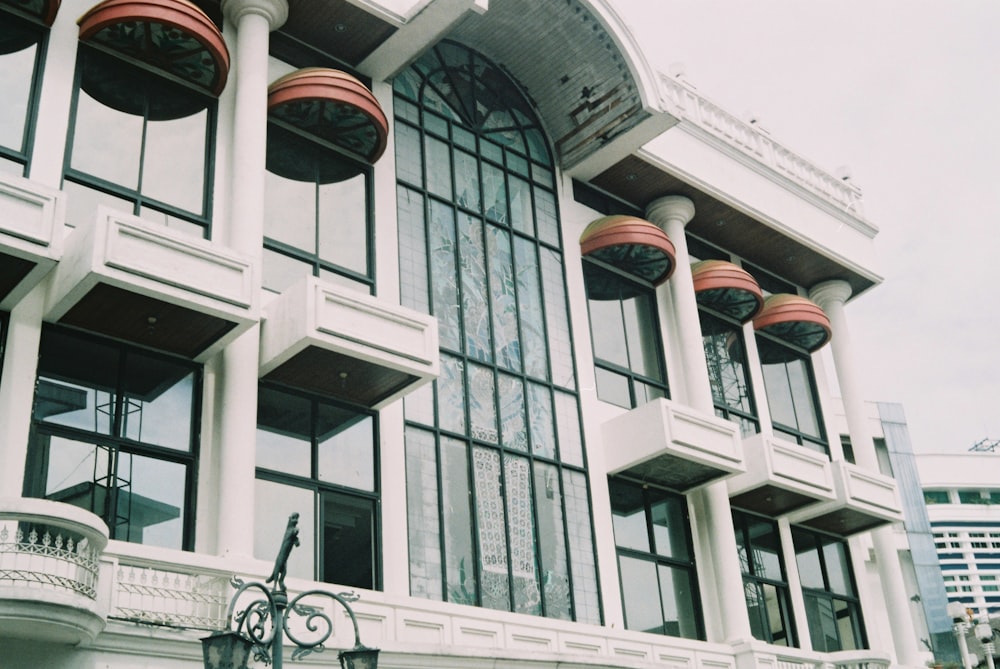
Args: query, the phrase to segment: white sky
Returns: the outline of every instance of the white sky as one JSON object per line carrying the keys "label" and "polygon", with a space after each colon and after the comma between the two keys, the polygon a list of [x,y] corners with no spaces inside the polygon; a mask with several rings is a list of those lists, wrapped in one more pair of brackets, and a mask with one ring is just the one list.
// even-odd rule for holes
{"label": "white sky", "polygon": [[866,216],[882,231],[875,240],[885,283],[847,305],[852,338],[868,399],[902,403],[917,452],[959,452],[984,438],[1000,439],[1000,208],[1000,2],[987,0],[613,0],[654,66],[665,72],[672,63],[684,63],[687,78],[704,95],[737,116],[751,111],[776,139],[830,172],[845,164],[863,190]]}

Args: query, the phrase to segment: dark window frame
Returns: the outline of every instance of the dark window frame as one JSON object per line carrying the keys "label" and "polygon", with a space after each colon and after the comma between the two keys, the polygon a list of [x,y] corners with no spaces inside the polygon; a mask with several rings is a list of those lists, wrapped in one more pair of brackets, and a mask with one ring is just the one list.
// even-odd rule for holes
{"label": "dark window frame", "polygon": [[0,144],[0,160],[22,165],[22,176],[26,176],[30,170],[37,120],[39,102],[44,74],[50,31],[48,27],[44,25],[35,17],[21,13],[16,8],[0,4],[0,18],[9,25],[15,25],[27,32],[33,32],[37,35],[35,59],[32,72],[29,97],[28,96],[21,147],[17,149]]}
{"label": "dark window frame", "polygon": [[[846,539],[798,526],[792,526],[792,535],[796,557],[807,550],[814,550],[817,555],[824,585],[823,589],[801,586],[802,594],[807,606],[807,622],[812,632],[813,622],[809,617],[810,608],[809,603],[810,598],[828,602],[832,609],[835,602],[846,604],[847,615],[851,618],[851,627],[854,637],[851,642],[859,649],[868,649],[868,640],[857,585],[857,581],[851,560],[850,548]],[[846,586],[850,589],[851,594],[835,593],[830,584],[830,570],[828,566],[824,545],[836,543],[842,546],[847,578]],[[810,639],[812,648],[820,652],[833,652],[845,649],[839,635],[838,624],[838,639],[841,647],[836,649],[817,648],[817,639]]]}
{"label": "dark window frame", "polygon": [[[357,168],[365,179],[365,265],[368,271],[364,274],[325,259],[319,254],[321,219],[316,220],[313,251],[290,245],[264,235],[263,242],[264,250],[301,263],[309,267],[312,276],[321,276],[326,272],[349,280],[353,283],[367,287],[370,295],[375,295],[377,272],[375,250],[375,188],[374,167],[322,138],[304,132],[280,120],[268,117],[268,133],[275,129],[291,133],[298,139],[311,143],[318,149],[335,155]],[[271,34],[269,56],[294,68],[317,66],[330,67],[347,72],[370,88],[371,84],[369,79],[346,64],[327,54],[297,40],[286,33],[279,31]],[[320,196],[318,183],[315,196],[318,202]],[[315,210],[320,217],[318,204]]]}
{"label": "dark window frame", "polygon": [[[313,532],[315,538],[314,571],[313,578],[322,582],[338,583],[375,590],[383,590],[383,550],[381,510],[380,438],[378,413],[369,409],[278,384],[261,381],[260,388],[289,395],[310,402],[310,476],[305,476],[255,466],[255,479],[310,491],[314,494],[315,527],[307,528],[299,527],[301,531]],[[320,405],[351,411],[357,414],[371,417],[373,422],[372,449],[373,490],[369,491],[332,482],[321,480],[319,473],[319,443],[317,439],[317,429]],[[371,504],[373,525],[372,558],[372,582],[370,586],[345,583],[335,580],[337,574],[325,574],[326,556],[322,533],[325,523],[323,510],[325,500],[335,496],[345,497],[354,500],[363,500]]]}
{"label": "dark window frame", "polygon": [[[690,517],[686,497],[678,493],[623,477],[610,476],[608,480],[610,489],[616,486],[629,487],[641,492],[643,499],[647,538],[650,551],[644,551],[631,547],[619,545],[619,539],[615,539],[616,559],[619,565],[622,557],[654,564],[685,572],[692,589],[691,594],[691,604],[695,614],[694,622],[697,633],[696,640],[705,640],[704,613],[699,588]],[[653,510],[654,506],[668,499],[679,505],[683,512],[684,534],[688,559],[666,554],[658,551],[654,533]],[[620,576],[619,583],[626,629],[630,629],[628,625],[626,599],[623,582]]]}
{"label": "dark window frame", "polygon": [[[787,572],[778,525],[773,519],[738,509],[732,509],[735,531],[742,536],[742,541],[738,541],[736,545],[746,547],[753,553],[754,543],[750,530],[751,523],[764,523],[769,524],[778,542],[777,553],[782,579],[777,580],[758,573],[760,568],[756,561],[748,559],[741,566],[744,588],[749,612],[751,595],[763,598],[762,586],[772,586],[779,595],[779,613],[785,634],[782,645],[790,647],[799,647],[795,617],[792,609],[790,588],[788,583]],[[761,640],[771,644],[777,643],[772,632],[772,625],[766,607],[759,608],[763,624],[761,628],[765,637]]]}
{"label": "dark window frame", "polygon": [[[22,494],[26,497],[46,498],[46,481],[38,476],[48,471],[49,446],[41,450],[34,446],[36,436],[60,437],[92,445],[95,449],[108,451],[110,459],[115,460],[122,454],[185,466],[184,510],[182,517],[181,550],[194,551],[197,498],[197,484],[200,455],[201,416],[204,374],[202,366],[185,359],[59,326],[47,325],[45,330],[92,342],[116,350],[118,358],[118,377],[114,395],[115,408],[112,423],[118,432],[127,395],[123,390],[129,355],[136,353],[188,368],[193,375],[191,405],[191,419],[189,447],[186,451],[142,442],[117,434],[94,431],[47,422],[32,416],[31,430]],[[132,540],[117,535],[117,522],[110,522],[117,515],[117,484],[108,499],[104,513],[92,509],[108,525],[111,539]],[[117,465],[115,473],[108,476],[117,479]]]}
{"label": "dark window frame", "polygon": [[[774,412],[770,409],[771,399],[767,393],[766,376],[764,380],[765,394],[768,398],[769,412],[773,431],[780,437],[788,438],[800,445],[820,453],[830,458],[829,439],[826,430],[823,409],[820,401],[819,390],[811,353],[758,330],[755,334],[758,351],[762,340],[766,342],[768,346],[774,346],[782,348],[804,364],[809,387],[809,394],[808,399],[812,404],[812,408],[815,414],[817,426],[817,436],[801,430],[798,426],[791,426],[774,420]],[[762,372],[765,364],[760,355]]]}
{"label": "dark window frame", "polygon": [[[132,205],[132,215],[143,217],[143,210],[150,210],[162,216],[172,217],[201,230],[203,239],[211,239],[215,170],[216,140],[218,132],[218,102],[215,97],[181,79],[98,44],[80,42],[77,55],[63,169],[63,183],[69,182],[98,193],[129,201]],[[175,205],[143,195],[141,177],[146,157],[146,129],[150,121],[147,107],[142,116],[143,126],[139,167],[139,185],[134,189],[73,168],[72,162],[80,95],[83,88],[84,60],[90,57],[109,58],[118,66],[135,69],[146,82],[162,81],[185,90],[185,94],[204,102],[206,111],[202,210],[200,214],[183,209]]]}
{"label": "dark window frame", "polygon": [[[620,404],[606,396],[602,397],[600,377],[596,380],[596,389],[599,399],[631,410],[649,400],[640,398],[638,389],[645,386],[662,393],[659,397],[670,398],[670,390],[656,296],[656,286],[640,278],[626,273],[602,261],[584,256],[581,260],[584,268],[584,283],[588,281],[588,267],[604,272],[613,274],[627,286],[630,293],[635,292],[627,299],[633,299],[642,295],[646,301],[652,321],[645,330],[647,335],[654,338],[652,346],[656,354],[656,363],[660,378],[649,376],[633,369],[634,365],[624,366],[600,357],[596,348],[594,333],[594,322],[588,297],[588,324],[590,328],[595,371],[601,370],[625,379],[628,385],[629,405]],[[620,308],[622,328],[625,329],[624,303],[624,299],[620,297],[616,299],[606,299],[600,301],[607,302],[617,301]],[[633,357],[627,336],[625,337],[626,353],[630,361]]]}
{"label": "dark window frame", "polygon": [[[742,437],[747,437],[760,432],[760,420],[749,367],[746,342],[742,325],[735,320],[702,305],[699,309],[699,317],[703,343],[706,349],[706,362],[709,367],[708,371],[714,406],[716,415],[740,425]],[[724,401],[725,393],[716,393],[715,381],[722,373],[714,374],[711,368],[712,362],[707,350],[708,344],[705,332],[706,319],[714,320],[720,324],[731,329],[736,338],[742,356],[743,370],[743,381],[747,394],[747,400],[750,407],[749,412]]]}

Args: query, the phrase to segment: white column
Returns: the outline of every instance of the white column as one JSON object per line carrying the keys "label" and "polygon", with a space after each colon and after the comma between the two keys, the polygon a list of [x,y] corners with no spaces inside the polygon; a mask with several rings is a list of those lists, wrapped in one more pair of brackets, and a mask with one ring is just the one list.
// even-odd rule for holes
{"label": "white column", "polygon": [[[672,301],[682,368],[680,376],[683,380],[686,401],[689,406],[707,415],[714,415],[714,407],[704,351],[698,311],[684,229],[695,213],[692,201],[684,196],[666,196],[653,202],[647,209],[647,218],[665,231],[675,246],[677,268],[668,283]],[[726,483],[722,481],[707,486],[699,492],[691,493],[701,496],[701,503],[691,504],[692,511],[703,514],[696,522],[708,544],[699,561],[699,570],[713,565],[717,595],[713,601],[703,600],[703,609],[707,618],[711,616],[714,620],[706,620],[706,630],[720,630],[721,638],[708,640],[734,643],[752,639]]]}
{"label": "white column", "polygon": [[[818,284],[810,290],[810,298],[819,305],[830,319],[832,332],[831,346],[846,416],[849,434],[857,465],[870,471],[879,472],[879,466],[866,414],[859,373],[854,362],[849,330],[844,306],[853,291],[846,281],[834,280]],[[908,598],[903,580],[892,528],[887,526],[873,531],[872,536],[880,578],[886,600],[886,610],[894,612],[889,618],[890,627],[898,663],[907,666],[918,666],[920,662]]]}
{"label": "white column", "polygon": [[6,345],[6,353],[3,357],[0,390],[0,497],[21,497],[31,422],[31,413],[35,386],[46,282],[43,282],[24,297],[10,313]]}
{"label": "white column", "polygon": [[[229,246],[256,259],[258,282],[262,255],[264,190],[265,179],[269,32],[283,25],[289,10],[286,0],[222,0],[225,17],[237,27],[237,36],[234,63],[235,104],[232,129],[228,219],[223,229],[225,241]],[[225,555],[251,557],[254,544],[254,498],[257,392],[259,361],[259,326],[255,326],[239,337],[222,352],[221,371],[216,402],[218,421],[218,478],[217,553]]]}

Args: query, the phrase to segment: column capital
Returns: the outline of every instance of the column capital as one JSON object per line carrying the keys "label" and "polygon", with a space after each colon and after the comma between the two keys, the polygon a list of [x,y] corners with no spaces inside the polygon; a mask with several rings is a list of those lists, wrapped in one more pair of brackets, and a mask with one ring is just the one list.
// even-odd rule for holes
{"label": "column capital", "polygon": [[683,226],[693,219],[695,212],[694,204],[689,198],[679,195],[670,195],[659,198],[651,203],[646,210],[647,219],[659,226],[664,227],[670,222],[678,222]]}
{"label": "column capital", "polygon": [[852,289],[850,285],[847,281],[837,279],[819,283],[812,287],[809,292],[809,297],[821,307],[825,310],[829,305],[838,304],[843,305],[852,294]]}
{"label": "column capital", "polygon": [[238,27],[241,18],[246,15],[251,14],[262,16],[266,19],[271,31],[278,29],[284,24],[288,17],[289,7],[287,0],[222,0],[221,5],[225,18]]}

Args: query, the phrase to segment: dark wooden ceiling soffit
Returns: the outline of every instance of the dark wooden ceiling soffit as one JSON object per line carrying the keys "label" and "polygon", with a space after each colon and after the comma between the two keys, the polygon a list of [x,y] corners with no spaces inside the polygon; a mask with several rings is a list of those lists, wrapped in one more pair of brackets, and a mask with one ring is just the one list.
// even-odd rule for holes
{"label": "dark wooden ceiling soffit", "polygon": [[695,206],[695,217],[686,227],[687,231],[748,261],[796,284],[807,288],[827,280],[839,279],[847,281],[856,295],[874,285],[870,279],[851,271],[829,258],[713,197],[642,159],[633,155],[623,159],[591,180],[591,184],[643,211],[654,200],[665,195],[682,195],[692,200]]}
{"label": "dark wooden ceiling soffit", "polygon": [[289,18],[280,31],[351,66],[356,66],[396,32],[396,27],[380,18],[344,0],[290,0]]}

